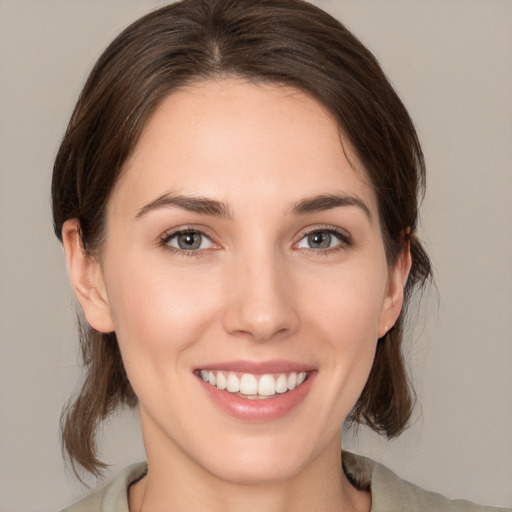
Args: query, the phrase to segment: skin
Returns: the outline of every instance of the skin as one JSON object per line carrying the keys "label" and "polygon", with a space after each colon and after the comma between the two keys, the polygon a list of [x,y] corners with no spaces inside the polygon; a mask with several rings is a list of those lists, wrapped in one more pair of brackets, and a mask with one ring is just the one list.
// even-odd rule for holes
{"label": "skin", "polygon": [[[176,92],[164,100],[149,121],[112,194],[107,211],[106,239],[97,257],[84,254],[80,245],[77,220],[67,220],[62,233],[74,289],[90,324],[100,332],[116,331],[128,376],[140,402],[140,413],[149,469],[148,476],[130,488],[130,510],[289,511],[370,510],[371,496],[352,487],[340,469],[341,426],[363,389],[373,362],[377,341],[395,322],[402,306],[403,288],[411,260],[406,249],[390,267],[386,259],[377,210],[376,198],[357,159],[329,113],[314,99],[294,89],[229,80],[200,82]],[[245,422],[228,415],[211,402],[192,370],[205,365],[234,360],[264,361],[282,359],[312,365],[317,373],[306,399],[284,417],[268,422]],[[230,216],[193,212],[178,206],[153,204],[163,194],[209,198],[223,203]],[[292,206],[314,196],[335,194],[357,199],[363,206],[355,204],[297,213]],[[206,233],[197,252],[180,249],[171,231],[184,228]],[[326,237],[326,229],[339,231],[326,250],[311,244],[307,232]]]}

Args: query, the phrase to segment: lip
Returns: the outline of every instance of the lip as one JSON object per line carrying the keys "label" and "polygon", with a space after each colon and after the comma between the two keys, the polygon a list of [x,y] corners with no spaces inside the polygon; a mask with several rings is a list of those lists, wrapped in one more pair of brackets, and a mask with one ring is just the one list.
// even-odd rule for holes
{"label": "lip", "polygon": [[276,360],[257,362],[242,360],[235,360],[210,364],[206,364],[203,366],[199,366],[193,370],[196,371],[202,370],[221,371],[223,370],[237,373],[249,373],[259,375],[274,373],[305,372],[312,372],[316,370],[313,366],[285,360]]}
{"label": "lip", "polygon": [[261,423],[273,421],[282,418],[290,413],[304,401],[310,391],[318,371],[310,366],[288,361],[271,361],[263,362],[231,361],[222,363],[208,364],[197,369],[251,373],[257,375],[273,373],[299,372],[304,371],[308,373],[307,379],[299,386],[292,390],[282,394],[277,394],[271,397],[263,399],[246,399],[224,390],[220,390],[206,382],[197,375],[197,381],[213,404],[224,413],[232,417],[245,422]]}

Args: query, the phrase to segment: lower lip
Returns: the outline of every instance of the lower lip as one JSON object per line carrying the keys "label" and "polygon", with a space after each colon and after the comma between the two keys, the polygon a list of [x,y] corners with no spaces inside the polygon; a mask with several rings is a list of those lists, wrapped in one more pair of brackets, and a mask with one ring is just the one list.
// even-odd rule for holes
{"label": "lower lip", "polygon": [[198,376],[198,380],[214,404],[226,413],[240,420],[252,422],[266,422],[282,418],[290,412],[304,400],[311,388],[316,372],[312,372],[304,382],[293,390],[264,399],[246,399],[224,390],[220,390],[204,381]]}

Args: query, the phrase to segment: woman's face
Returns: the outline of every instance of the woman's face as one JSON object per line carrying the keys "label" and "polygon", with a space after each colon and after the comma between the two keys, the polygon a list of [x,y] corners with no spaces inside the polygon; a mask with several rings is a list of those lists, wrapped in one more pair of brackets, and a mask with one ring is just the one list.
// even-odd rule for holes
{"label": "woman's face", "polygon": [[401,259],[391,269],[386,261],[375,196],[347,142],[341,138],[355,171],[345,155],[336,123],[319,103],[297,90],[275,86],[250,84],[240,80],[201,82],[171,94],[156,110],[127,164],[108,205],[106,234],[96,283],[104,302],[104,312],[86,313],[99,330],[115,329],[131,384],[139,398],[145,442],[150,465],[183,462],[182,466],[239,482],[278,481],[307,470],[318,461],[339,456],[340,427],[362,391],[372,365],[378,338],[393,324],[400,311],[406,268]]}

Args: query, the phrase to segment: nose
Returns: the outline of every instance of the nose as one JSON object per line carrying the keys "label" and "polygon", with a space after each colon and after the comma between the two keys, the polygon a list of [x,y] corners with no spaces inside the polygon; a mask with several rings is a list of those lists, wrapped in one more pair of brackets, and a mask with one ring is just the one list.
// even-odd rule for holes
{"label": "nose", "polygon": [[265,342],[281,338],[291,334],[297,330],[299,325],[299,317],[294,299],[293,286],[293,281],[284,265],[279,263],[275,257],[260,257],[259,259],[248,258],[233,271],[229,279],[231,290],[230,299],[224,315],[224,326],[227,332],[235,336],[248,338],[258,342]]}

